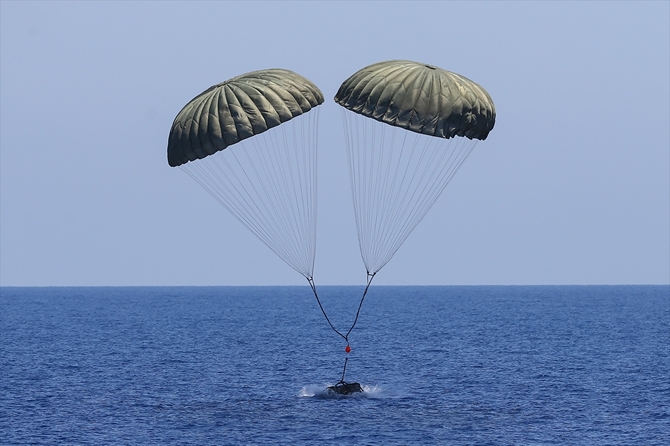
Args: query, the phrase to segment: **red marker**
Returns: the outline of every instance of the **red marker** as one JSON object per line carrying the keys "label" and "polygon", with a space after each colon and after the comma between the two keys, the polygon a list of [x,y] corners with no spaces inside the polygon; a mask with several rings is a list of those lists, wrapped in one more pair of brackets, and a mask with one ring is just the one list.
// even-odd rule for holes
{"label": "red marker", "polygon": [[351,348],[348,344],[345,349],[345,352],[348,353],[351,351]]}

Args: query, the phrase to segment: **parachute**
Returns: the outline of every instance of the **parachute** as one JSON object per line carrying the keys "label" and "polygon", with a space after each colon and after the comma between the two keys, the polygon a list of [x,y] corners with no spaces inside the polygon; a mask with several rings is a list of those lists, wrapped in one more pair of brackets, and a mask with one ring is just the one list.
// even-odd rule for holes
{"label": "parachute", "polygon": [[[345,352],[350,354],[349,336],[357,323],[363,302],[374,277],[390,260],[437,199],[478,141],[485,139],[495,124],[495,108],[489,95],[482,87],[466,78],[430,65],[407,61],[389,61],[370,65],[354,74],[341,85],[334,100],[342,106],[350,180],[360,249],[368,278],[353,323],[347,331],[338,331],[328,317],[317,293],[313,278],[316,238],[316,178],[318,110],[311,111],[323,102],[322,92],[307,79],[289,70],[271,69],[247,73],[211,87],[190,101],[175,118],[168,140],[168,162],[171,167],[179,166],[290,266],[306,278],[330,327],[347,342]],[[360,384],[344,382],[348,357],[339,382],[328,390],[341,395],[362,391]],[[205,221],[200,227],[213,226]]]}
{"label": "parachute", "polygon": [[429,65],[409,61],[395,60],[373,64],[358,71],[342,83],[334,99],[342,108],[349,172],[360,251],[368,276],[368,287],[375,274],[385,266],[432,206],[479,140],[484,140],[494,126],[496,113],[492,99],[482,87],[463,76]]}
{"label": "parachute", "polygon": [[[328,318],[317,293],[313,278],[316,238],[316,177],[318,112],[307,113],[324,101],[322,93],[313,83],[292,71],[280,69],[270,69],[245,74],[213,86],[194,98],[179,112],[172,125],[168,140],[168,164],[173,167],[179,166],[290,266],[306,278],[327,321],[333,329],[346,340],[350,331],[345,335],[336,330]],[[342,381],[330,391],[341,394],[363,391],[359,384],[345,383],[343,370]]]}
{"label": "parachute", "polygon": [[[318,112],[307,113],[324,102],[323,94],[312,82],[292,71],[281,69],[268,69],[244,74],[211,87],[190,101],[176,116],[169,133],[167,154],[169,166],[179,166],[283,260],[312,283],[316,243],[316,177]],[[205,222],[201,227],[214,226]]]}

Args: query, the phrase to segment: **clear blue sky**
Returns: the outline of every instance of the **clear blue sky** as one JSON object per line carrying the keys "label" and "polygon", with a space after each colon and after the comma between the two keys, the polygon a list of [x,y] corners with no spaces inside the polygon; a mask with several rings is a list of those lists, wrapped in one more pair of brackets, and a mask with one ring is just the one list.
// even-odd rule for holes
{"label": "clear blue sky", "polygon": [[292,69],[318,84],[327,99],[320,112],[319,231],[315,277],[317,284],[363,284],[365,273],[358,249],[349,190],[339,107],[331,100],[343,80],[362,67],[386,59],[407,59],[432,64],[462,74],[484,86],[494,99],[499,117],[487,141],[480,143],[435,206],[375,280],[377,284],[625,284],[670,283],[670,10],[668,2],[369,2],[203,2],[68,2],[1,2],[0,285],[235,285],[304,284],[304,279],[275,256],[184,173],[166,164],[166,141],[173,118],[185,103],[209,86],[248,71],[274,67]]}

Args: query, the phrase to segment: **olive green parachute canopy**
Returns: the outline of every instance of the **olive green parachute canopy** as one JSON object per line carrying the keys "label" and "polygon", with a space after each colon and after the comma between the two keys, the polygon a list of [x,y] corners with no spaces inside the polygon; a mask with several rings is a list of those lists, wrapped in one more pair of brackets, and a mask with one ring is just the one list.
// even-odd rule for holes
{"label": "olive green parachute canopy", "polygon": [[247,73],[211,87],[190,101],[179,113],[173,122],[168,141],[168,162],[170,166],[175,167],[194,160],[204,158],[244,139],[254,136],[304,113],[324,102],[323,94],[312,82],[294,72],[283,69],[269,69]]}
{"label": "olive green parachute canopy", "polygon": [[464,136],[470,139],[484,140],[494,126],[496,113],[492,99],[481,86],[462,76],[430,65],[408,61],[395,60],[377,63],[360,70],[347,79],[340,87],[335,97],[337,103],[349,110],[384,123],[427,135],[445,138]]}

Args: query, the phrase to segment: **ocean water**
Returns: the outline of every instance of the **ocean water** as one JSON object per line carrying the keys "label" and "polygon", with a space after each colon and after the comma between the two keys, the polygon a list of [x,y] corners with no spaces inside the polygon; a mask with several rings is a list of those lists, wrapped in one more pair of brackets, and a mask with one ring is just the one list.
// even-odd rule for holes
{"label": "ocean water", "polygon": [[[344,341],[329,328],[308,287],[0,288],[0,444],[89,445],[365,444],[542,445],[670,445],[670,286],[380,287],[372,286],[350,339],[353,352],[346,355]],[[320,296],[331,319],[338,328],[347,329],[354,317],[362,287],[320,287]],[[323,390],[340,379],[345,356],[349,358],[345,380],[361,382],[366,392],[350,397],[330,397]]]}

